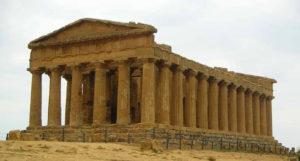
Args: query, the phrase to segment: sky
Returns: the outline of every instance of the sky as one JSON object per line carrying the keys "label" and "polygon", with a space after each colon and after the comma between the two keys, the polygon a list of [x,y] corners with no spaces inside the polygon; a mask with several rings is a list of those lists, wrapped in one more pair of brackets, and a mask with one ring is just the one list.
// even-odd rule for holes
{"label": "sky", "polygon": [[[4,139],[7,132],[14,129],[24,129],[28,126],[31,82],[31,74],[26,70],[29,66],[30,50],[26,47],[30,41],[55,30],[81,18],[90,18],[103,19],[124,22],[134,21],[152,25],[158,29],[154,41],[172,46],[172,51],[182,56],[212,67],[216,66],[228,68],[227,70],[254,75],[264,76],[275,79],[279,82],[274,85],[273,116],[273,133],[275,138],[288,147],[300,147],[300,94],[300,0],[253,0],[249,1],[233,0],[139,0],[84,0],[53,0],[49,1],[43,0],[0,0],[0,135],[0,139]],[[47,122],[47,110],[49,90],[49,76],[43,75],[42,87],[43,91],[42,117],[44,126]],[[66,82],[62,78],[62,109],[64,112],[65,100],[65,88]]]}

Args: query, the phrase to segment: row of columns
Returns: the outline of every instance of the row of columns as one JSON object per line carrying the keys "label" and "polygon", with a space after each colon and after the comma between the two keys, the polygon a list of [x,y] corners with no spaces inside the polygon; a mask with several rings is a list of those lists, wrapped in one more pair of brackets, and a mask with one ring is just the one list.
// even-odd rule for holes
{"label": "row of columns", "polygon": [[[176,126],[196,127],[204,129],[210,129],[268,136],[272,136],[272,108],[271,102],[272,98],[235,85],[231,83],[201,74],[189,69],[187,70],[179,66],[172,66],[166,62],[161,63],[159,72],[157,89],[155,83],[156,79],[155,70],[156,63],[154,59],[144,59],[142,67],[142,87],[141,118],[141,123],[153,123],[170,124]],[[82,111],[82,99],[81,95],[82,89],[82,75],[80,66],[71,66],[72,76],[66,76],[67,83],[66,120],[66,125],[79,125],[83,124]],[[119,61],[118,67],[117,124],[130,124],[130,65],[128,61]],[[99,62],[94,64],[95,78],[94,85],[93,124],[101,124],[106,123],[106,112],[108,96],[106,89],[107,83],[106,75],[107,67],[104,63]],[[61,126],[61,120],[60,90],[61,86],[61,68],[52,68],[50,71],[50,87],[48,117],[48,126]],[[29,70],[32,74],[31,104],[30,107],[30,126],[41,126],[41,80],[42,70]],[[187,85],[187,91],[184,103],[184,78]],[[155,97],[156,93],[159,93],[159,97]]]}
{"label": "row of columns", "polygon": [[[80,66],[71,66],[72,76],[66,75],[65,78],[67,81],[67,89],[65,123],[67,125],[79,125],[83,124],[82,107],[82,75]],[[143,76],[142,100],[141,121],[151,123],[155,121],[155,99],[155,92],[154,94],[155,82],[154,61],[151,59],[145,59],[143,65],[144,78]],[[130,124],[130,66],[128,61],[120,61],[118,67],[118,84],[117,115],[117,124]],[[106,74],[107,68],[104,63],[94,63],[95,71],[94,97],[93,112],[93,124],[99,124],[106,123],[106,112],[108,96],[106,89],[107,83]],[[49,69],[50,83],[48,114],[48,126],[60,126],[61,124],[61,82],[61,68],[58,67]],[[41,126],[41,113],[42,81],[41,81],[44,71],[40,69],[36,70],[28,69],[32,74],[31,101],[30,110],[30,127],[37,126]]]}

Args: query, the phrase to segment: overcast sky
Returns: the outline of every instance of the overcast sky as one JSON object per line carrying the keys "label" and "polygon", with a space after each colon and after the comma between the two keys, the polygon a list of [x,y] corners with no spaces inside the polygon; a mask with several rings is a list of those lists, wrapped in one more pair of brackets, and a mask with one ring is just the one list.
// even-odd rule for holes
{"label": "overcast sky", "polygon": [[[26,47],[30,41],[38,37],[46,34],[78,19],[87,17],[125,22],[133,21],[154,25],[158,30],[155,36],[156,42],[170,45],[175,53],[209,66],[225,67],[233,71],[256,75],[265,76],[276,79],[278,83],[274,85],[273,116],[273,131],[275,138],[288,147],[300,147],[300,74],[300,0],[253,0],[249,1],[233,0],[184,0],[180,1],[168,0],[129,0],[125,1],[119,0],[92,1],[86,0],[53,0],[49,1],[37,0],[0,0],[0,127],[0,138],[4,139],[7,132],[13,129],[24,129],[28,126],[31,82],[31,74],[25,70],[29,65],[30,50]],[[49,77],[44,75],[43,80],[43,124],[46,126],[49,83]],[[62,100],[65,100],[65,81],[62,79]],[[65,102],[61,104],[64,111]]]}

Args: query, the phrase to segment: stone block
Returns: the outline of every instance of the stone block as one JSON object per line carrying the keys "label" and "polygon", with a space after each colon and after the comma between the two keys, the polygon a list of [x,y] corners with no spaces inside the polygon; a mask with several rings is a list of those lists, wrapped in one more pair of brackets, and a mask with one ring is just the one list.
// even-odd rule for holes
{"label": "stone block", "polygon": [[9,132],[8,140],[20,140],[21,138],[21,131],[19,130],[13,130]]}
{"label": "stone block", "polygon": [[116,142],[118,138],[118,136],[114,134],[108,134],[107,138],[108,136],[108,142]]}
{"label": "stone block", "polygon": [[127,137],[126,139],[123,137],[118,137],[117,140],[117,142],[127,142],[128,141]]}
{"label": "stone block", "polygon": [[222,145],[222,149],[228,149],[229,148],[229,144],[227,142],[223,142]]}
{"label": "stone block", "polygon": [[155,152],[162,151],[163,150],[162,143],[160,141],[156,140],[152,140],[151,145],[152,150],[157,151]]}
{"label": "stone block", "polygon": [[34,134],[26,133],[22,133],[21,136],[22,140],[25,141],[35,141],[39,140],[39,137],[35,136]]}
{"label": "stone block", "polygon": [[146,150],[150,150],[152,147],[152,143],[148,141],[141,141],[140,146],[140,150],[142,151]]}
{"label": "stone block", "polygon": [[104,138],[102,134],[93,134],[92,137],[92,142],[100,142],[104,141]]}

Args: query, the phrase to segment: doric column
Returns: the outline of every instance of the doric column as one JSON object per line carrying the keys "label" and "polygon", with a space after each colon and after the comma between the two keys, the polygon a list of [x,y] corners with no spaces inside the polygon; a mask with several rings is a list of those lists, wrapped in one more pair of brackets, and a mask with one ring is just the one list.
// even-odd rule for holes
{"label": "doric column", "polygon": [[209,80],[208,100],[208,125],[209,129],[219,130],[218,129],[218,80],[213,77],[210,77]]}
{"label": "doric column", "polygon": [[228,131],[228,91],[227,82],[223,81],[222,80],[219,84],[219,129],[223,131]]}
{"label": "doric column", "polygon": [[155,123],[155,104],[156,106],[155,99],[155,60],[153,59],[144,59],[143,62],[143,67],[142,86],[142,96],[141,115],[141,122],[144,123]]}
{"label": "doric column", "polygon": [[181,66],[177,66],[174,71],[173,75],[172,92],[172,97],[171,116],[171,124],[177,126],[183,126],[183,75],[183,70],[184,70]]}
{"label": "doric column", "polygon": [[239,87],[237,91],[237,122],[238,132],[240,133],[244,133],[246,132],[245,119],[245,91],[243,87]]}
{"label": "doric column", "polygon": [[199,77],[198,83],[197,100],[197,111],[196,109],[197,117],[197,127],[205,129],[209,128],[208,127],[208,77],[202,74]]}
{"label": "doric column", "polygon": [[126,60],[119,62],[118,71],[118,87],[117,106],[117,124],[129,124],[130,122],[130,66],[128,61]]}
{"label": "doric column", "polygon": [[229,131],[236,132],[237,132],[237,103],[236,86],[234,84],[230,84],[232,85],[229,85],[229,98],[228,111],[229,127]]}
{"label": "doric column", "polygon": [[106,123],[106,112],[108,96],[107,95],[107,83],[106,68],[104,64],[102,63],[96,63],[95,66],[95,74],[94,87],[93,114],[93,124],[102,124]]}
{"label": "doric column", "polygon": [[266,108],[267,125],[267,135],[269,136],[273,136],[272,131],[272,102],[273,96],[269,96],[268,98],[267,96],[266,105],[267,110]]}
{"label": "doric column", "polygon": [[82,89],[82,96],[83,114],[83,124],[87,125],[88,124],[92,124],[93,122],[93,107],[91,103],[93,99],[93,95],[91,81],[91,76],[90,72],[85,72],[84,74],[83,72]]}
{"label": "doric column", "polygon": [[61,68],[57,67],[55,68],[50,69],[50,89],[49,98],[48,117],[48,126],[60,126],[61,124],[61,70],[62,72]]}
{"label": "doric column", "polygon": [[66,100],[65,115],[65,125],[70,125],[70,112],[71,96],[71,89],[72,79],[71,75],[64,75],[64,79],[65,78],[67,82],[66,95]]}
{"label": "doric column", "polygon": [[260,106],[259,93],[255,92],[254,91],[253,96],[253,122],[254,134],[259,135],[260,135]]}
{"label": "doric column", "polygon": [[30,110],[29,127],[41,126],[42,124],[41,117],[42,93],[42,75],[43,71],[42,70],[38,70],[28,69],[32,74],[31,93]]}
{"label": "doric column", "polygon": [[163,62],[161,65],[161,71],[159,77],[158,88],[160,96],[157,101],[158,101],[157,116],[157,122],[163,124],[170,124],[170,68],[169,70],[170,64],[166,62]]}
{"label": "doric column", "polygon": [[260,134],[264,136],[268,135],[267,134],[267,127],[266,112],[266,99],[265,95],[261,95],[260,100],[260,122],[261,120],[260,129],[261,133]]}
{"label": "doric column", "polygon": [[245,101],[245,105],[246,121],[246,132],[249,134],[253,134],[253,113],[252,98],[252,92],[249,88],[247,91],[246,89]]}
{"label": "doric column", "polygon": [[71,98],[70,117],[70,124],[71,126],[76,125],[81,125],[83,122],[82,111],[83,113],[82,106],[82,74],[80,68],[80,66],[73,66],[71,67],[72,71],[72,77],[71,94]]}
{"label": "doric column", "polygon": [[187,77],[187,91],[185,112],[186,124],[187,127],[196,127],[196,79],[196,72],[192,70],[188,70]]}

